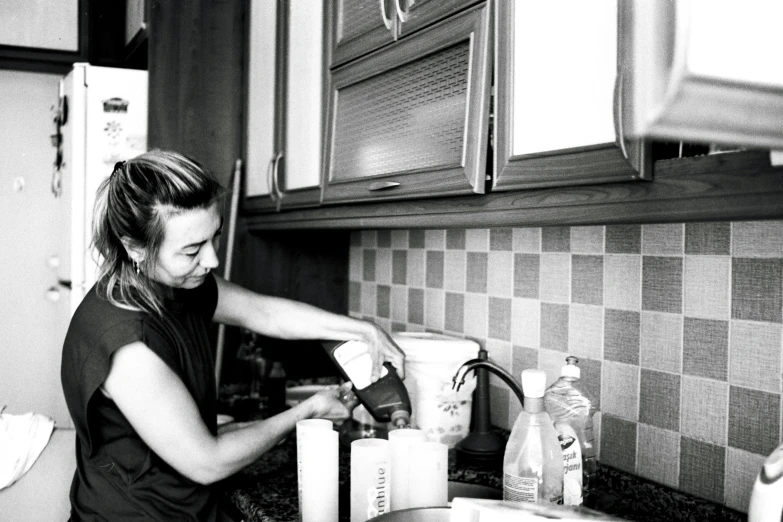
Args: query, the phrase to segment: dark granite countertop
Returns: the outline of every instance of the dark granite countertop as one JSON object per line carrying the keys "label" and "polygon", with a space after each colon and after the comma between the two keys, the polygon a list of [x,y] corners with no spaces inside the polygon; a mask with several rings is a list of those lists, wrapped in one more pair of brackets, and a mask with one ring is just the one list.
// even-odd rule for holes
{"label": "dark granite countertop", "polygon": [[[720,505],[700,499],[621,471],[600,464],[597,474],[595,504],[591,507],[605,513],[629,520],[642,522],[663,521],[697,522],[708,521],[743,522],[748,519],[745,515]],[[295,436],[292,435],[253,464],[223,482],[229,500],[245,515],[248,522],[279,522],[298,521],[298,486]],[[457,467],[455,454],[452,449],[449,453],[449,480],[487,486],[502,490],[502,477],[500,468],[490,471],[472,466],[461,465]],[[341,445],[339,453],[339,517],[341,522],[350,520],[350,449]]]}

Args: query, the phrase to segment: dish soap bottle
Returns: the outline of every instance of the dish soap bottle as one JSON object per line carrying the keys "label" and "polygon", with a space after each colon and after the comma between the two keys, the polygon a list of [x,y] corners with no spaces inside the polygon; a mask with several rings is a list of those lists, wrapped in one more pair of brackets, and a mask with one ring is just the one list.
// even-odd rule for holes
{"label": "dish soap bottle", "polygon": [[580,368],[576,365],[578,361],[577,357],[569,356],[562,368],[560,378],[547,389],[544,397],[545,407],[553,421],[559,438],[563,457],[564,481],[563,504],[570,505],[592,504],[591,496],[596,468],[596,457],[593,443],[592,402],[588,396],[579,386]]}
{"label": "dish soap bottle", "polygon": [[345,379],[352,382],[354,394],[377,422],[390,422],[397,428],[409,428],[411,421],[411,402],[406,388],[393,366],[387,362],[382,366],[380,378],[375,382],[371,382],[372,361],[367,343],[356,340],[350,341],[323,341],[322,345]]}
{"label": "dish soap bottle", "polygon": [[503,467],[503,499],[509,501],[539,503],[561,503],[563,488],[563,475],[562,454],[558,437],[549,414],[545,411],[543,398],[546,384],[546,377],[543,370],[533,369],[525,369],[521,375],[524,398],[524,407],[514,424],[505,451]]}

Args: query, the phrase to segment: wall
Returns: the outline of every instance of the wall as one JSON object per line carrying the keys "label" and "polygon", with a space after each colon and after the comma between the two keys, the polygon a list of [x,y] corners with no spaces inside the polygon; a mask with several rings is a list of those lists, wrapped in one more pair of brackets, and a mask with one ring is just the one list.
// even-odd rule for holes
{"label": "wall", "polygon": [[[585,385],[601,410],[596,416],[600,462],[745,512],[753,482],[764,458],[781,442],[781,339],[783,291],[783,221],[575,227],[358,231],[352,234],[350,250],[350,314],[371,319],[391,330],[433,331],[475,339],[489,351],[490,358],[518,376],[523,368],[544,368],[550,383],[556,378],[567,354],[578,356]],[[503,383],[492,376],[492,423],[509,429],[521,408]]]}

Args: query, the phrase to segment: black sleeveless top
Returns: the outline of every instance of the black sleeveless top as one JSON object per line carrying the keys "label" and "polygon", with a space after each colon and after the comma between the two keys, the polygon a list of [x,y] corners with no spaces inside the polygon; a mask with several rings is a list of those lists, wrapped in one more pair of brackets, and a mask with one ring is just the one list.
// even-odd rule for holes
{"label": "black sleeveless top", "polygon": [[121,347],[134,342],[142,341],[166,363],[183,382],[194,398],[204,422],[213,434],[217,433],[216,417],[217,407],[214,356],[207,332],[217,305],[217,284],[211,274],[200,287],[188,290],[166,288],[168,296],[164,301],[164,317],[119,308],[97,294],[94,286],[76,310],[65,339],[62,356],[61,377],[66,402],[77,432],[76,445],[77,468],[70,491],[72,520],[121,521],[178,520],[212,521],[217,519],[217,496],[209,486],[200,485],[177,472],[148,447],[125,418],[112,400],[101,394],[100,388],[108,374],[112,354]]}

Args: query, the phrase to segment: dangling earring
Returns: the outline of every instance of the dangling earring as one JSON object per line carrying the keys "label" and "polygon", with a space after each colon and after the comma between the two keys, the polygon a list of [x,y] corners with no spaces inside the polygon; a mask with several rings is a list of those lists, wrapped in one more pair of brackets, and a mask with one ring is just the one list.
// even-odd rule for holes
{"label": "dangling earring", "polygon": [[132,260],[133,264],[137,277],[140,273],[140,268],[139,264],[136,260]]}

